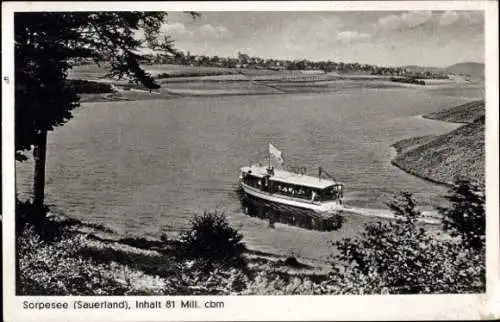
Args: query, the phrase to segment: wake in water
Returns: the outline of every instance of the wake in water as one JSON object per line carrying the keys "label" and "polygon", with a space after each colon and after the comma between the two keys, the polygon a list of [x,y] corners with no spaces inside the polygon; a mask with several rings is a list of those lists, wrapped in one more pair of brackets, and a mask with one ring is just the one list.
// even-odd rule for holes
{"label": "wake in water", "polygon": [[[365,216],[381,218],[388,219],[398,219],[390,210],[386,209],[381,209],[365,208],[345,206],[344,211],[343,209],[343,214],[355,214]],[[428,211],[424,211],[422,214],[422,218],[419,218],[419,221],[423,223],[436,225],[441,224],[439,220],[436,212]]]}

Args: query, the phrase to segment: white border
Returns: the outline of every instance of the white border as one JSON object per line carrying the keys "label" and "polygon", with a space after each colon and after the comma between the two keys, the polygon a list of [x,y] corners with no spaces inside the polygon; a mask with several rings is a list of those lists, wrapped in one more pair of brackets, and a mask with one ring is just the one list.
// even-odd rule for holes
{"label": "white border", "polygon": [[[497,1],[449,1],[387,2],[366,1],[362,2],[150,2],[100,2],[96,3],[84,2],[2,2],[2,90],[3,172],[3,218],[4,320],[9,321],[70,320],[134,321],[143,320],[155,321],[172,320],[348,320],[489,319],[500,316],[499,257],[498,151],[498,5]],[[83,11],[90,10],[145,10],[178,11],[306,11],[333,10],[338,11],[389,10],[485,10],[485,38],[486,72],[485,76],[487,104],[486,123],[486,155],[487,219],[487,295],[420,295],[398,296],[256,296],[196,297],[200,302],[204,299],[214,301],[221,300],[225,302],[225,308],[221,310],[176,310],[146,311],[142,310],[120,311],[64,311],[59,314],[55,311],[31,312],[21,310],[21,302],[26,299],[72,300],[77,297],[14,297],[14,206],[14,181],[13,106],[13,11],[61,11],[65,10]],[[147,297],[148,300],[163,299],[187,299],[191,297]],[[84,297],[95,300],[112,299],[107,297]],[[5,76],[11,77],[9,86],[3,80]],[[145,297],[126,297],[131,301]],[[111,297],[119,300],[124,297]]]}

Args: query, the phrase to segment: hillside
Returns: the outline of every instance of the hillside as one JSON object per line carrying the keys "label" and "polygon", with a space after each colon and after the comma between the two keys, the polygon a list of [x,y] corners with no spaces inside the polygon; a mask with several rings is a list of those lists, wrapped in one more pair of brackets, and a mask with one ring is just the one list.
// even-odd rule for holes
{"label": "hillside", "polygon": [[471,78],[475,78],[484,79],[484,70],[485,66],[484,63],[468,62],[462,62],[464,63],[460,63],[449,66],[444,69],[445,72],[449,74],[453,73],[454,74],[462,74],[470,76]]}
{"label": "hillside", "polygon": [[485,100],[475,101],[466,103],[449,109],[437,112],[428,114],[423,116],[425,118],[439,120],[448,122],[459,123],[472,123],[477,119],[485,116]]}
{"label": "hillside", "polygon": [[478,100],[453,107],[442,111],[424,115],[425,118],[458,123],[466,123],[466,124],[446,134],[440,135],[431,135],[404,139],[392,144],[398,154],[392,161],[392,164],[411,174],[439,183],[451,183],[456,176],[472,179],[484,184],[485,168],[485,100]]}
{"label": "hillside", "polygon": [[415,140],[416,144],[412,147],[408,147],[407,142],[412,139],[403,140],[393,145],[401,152],[391,161],[394,165],[406,171],[411,174],[441,183],[451,183],[456,176],[464,177],[476,180],[484,185],[485,169],[485,122],[484,118],[480,118],[469,124],[463,126],[447,134],[437,136],[433,139],[426,138],[419,140],[417,137]]}

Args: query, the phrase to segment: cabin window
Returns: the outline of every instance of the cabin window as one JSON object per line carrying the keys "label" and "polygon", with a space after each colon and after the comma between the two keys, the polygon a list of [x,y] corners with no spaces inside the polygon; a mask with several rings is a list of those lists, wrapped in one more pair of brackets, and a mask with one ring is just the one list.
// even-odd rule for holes
{"label": "cabin window", "polygon": [[271,181],[271,187],[270,189],[271,193],[275,193],[291,197],[298,198],[306,200],[313,200],[313,191],[315,191],[316,196],[314,200],[319,202],[319,192],[314,190],[314,189],[302,186],[294,185],[286,183]]}
{"label": "cabin window", "polygon": [[327,201],[337,200],[338,199],[340,194],[341,194],[341,187],[337,185],[332,186],[328,187],[322,191],[322,200]]}
{"label": "cabin window", "polygon": [[246,184],[255,188],[260,188],[260,178],[254,176],[249,174],[248,173],[245,177],[244,175],[243,182]]}

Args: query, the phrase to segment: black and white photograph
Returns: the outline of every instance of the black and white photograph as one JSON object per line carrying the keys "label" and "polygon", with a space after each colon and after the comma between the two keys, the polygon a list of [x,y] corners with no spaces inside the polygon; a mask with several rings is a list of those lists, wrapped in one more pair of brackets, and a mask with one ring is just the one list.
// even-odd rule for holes
{"label": "black and white photograph", "polygon": [[[123,9],[116,5],[110,10],[21,10],[13,13],[12,105],[15,179],[10,189],[16,205],[12,237],[15,252],[15,276],[9,276],[16,296],[89,296],[93,300],[73,302],[74,309],[167,309],[224,309],[224,301],[174,300],[151,301],[148,296],[400,295],[487,294],[487,219],[499,214],[486,212],[491,195],[486,193],[486,127],[499,124],[489,122],[487,109],[494,108],[487,99],[485,21],[485,8],[445,10],[429,2],[429,10],[287,10],[278,4],[274,10],[191,10]],[[105,296],[140,296],[144,301],[107,301]],[[32,311],[44,305],[32,300],[23,306]]]}

